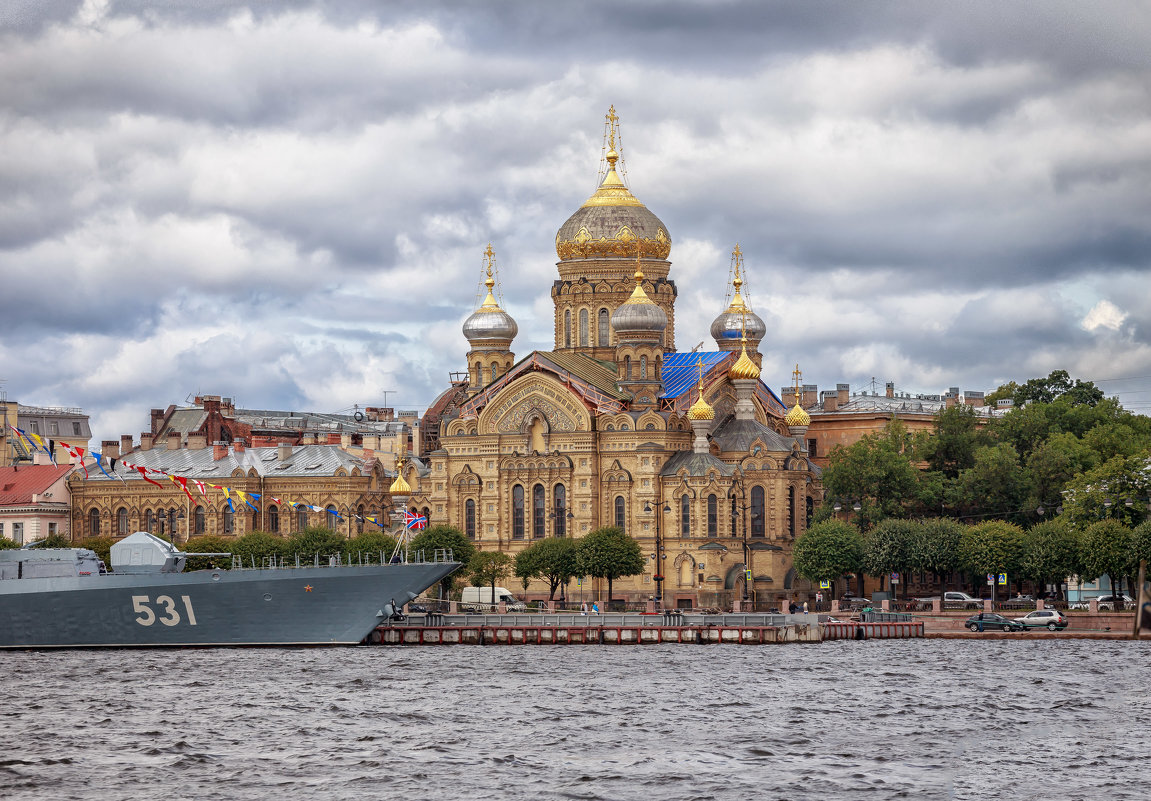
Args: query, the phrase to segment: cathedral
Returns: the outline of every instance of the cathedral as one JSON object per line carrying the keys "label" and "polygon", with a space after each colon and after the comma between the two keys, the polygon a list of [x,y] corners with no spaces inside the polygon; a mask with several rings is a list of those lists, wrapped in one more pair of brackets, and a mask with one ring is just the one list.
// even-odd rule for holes
{"label": "cathedral", "polygon": [[[517,357],[513,345],[519,326],[497,299],[498,266],[490,243],[484,255],[485,299],[463,324],[468,368],[431,406],[423,420],[422,458],[407,461],[402,476],[412,489],[407,506],[427,514],[431,522],[455,525],[482,550],[500,550],[512,555],[544,537],[580,537],[601,526],[617,525],[637,541],[648,558],[644,573],[614,582],[614,597],[669,608],[770,609],[809,589],[792,570],[791,546],[808,524],[822,493],[819,470],[808,457],[804,435],[810,418],[799,405],[789,410],[759,376],[766,326],[743,299],[746,271],[738,245],[732,256],[729,302],[710,326],[715,350],[676,351],[675,337],[676,284],[672,277],[672,238],[665,224],[633,195],[621,174],[615,108],[608,113],[600,187],[559,229],[555,240],[558,276],[550,287],[554,306],[554,347]],[[563,588],[567,600],[600,597],[605,589],[586,581]],[[528,587],[528,598],[548,597],[542,582]]]}

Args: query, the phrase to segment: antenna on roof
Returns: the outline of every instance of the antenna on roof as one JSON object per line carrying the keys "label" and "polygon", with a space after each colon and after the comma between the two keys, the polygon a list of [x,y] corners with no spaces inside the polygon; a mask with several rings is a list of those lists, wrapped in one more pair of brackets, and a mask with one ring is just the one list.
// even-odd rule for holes
{"label": "antenna on roof", "polygon": [[691,352],[693,353],[697,352],[703,347],[704,343],[703,341],[700,341],[697,345],[692,348]]}

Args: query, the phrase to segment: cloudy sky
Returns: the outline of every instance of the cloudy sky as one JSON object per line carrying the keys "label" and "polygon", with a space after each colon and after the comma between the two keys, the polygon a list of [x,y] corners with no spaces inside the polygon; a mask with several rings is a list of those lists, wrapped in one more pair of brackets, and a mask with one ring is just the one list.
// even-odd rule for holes
{"label": "cloudy sky", "polygon": [[148,411],[203,393],[230,395],[246,407],[343,412],[356,405],[426,406],[465,365],[460,323],[474,309],[484,246],[494,243],[506,306],[519,322],[516,354],[550,348],[555,231],[595,188],[605,111],[613,103],[620,115],[630,187],[670,230],[680,350],[707,342],[709,322],[722,308],[731,247],[745,251],[750,304],[768,322],[764,378],[779,388],[798,361],[808,384],[895,382],[901,391],[987,390],[1063,368],[1118,395],[1128,408],[1151,412],[1151,13],[1146,3],[900,3],[641,0],[634,2],[139,2],[8,0],[0,9],[0,378],[8,397],[26,404],[80,406],[91,415],[97,439],[145,429]]}

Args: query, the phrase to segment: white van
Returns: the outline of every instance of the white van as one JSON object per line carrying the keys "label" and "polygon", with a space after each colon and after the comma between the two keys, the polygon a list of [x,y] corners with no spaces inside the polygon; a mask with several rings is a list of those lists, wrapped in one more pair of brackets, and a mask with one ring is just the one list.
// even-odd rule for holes
{"label": "white van", "polygon": [[491,586],[478,587],[470,586],[463,588],[461,598],[461,605],[465,610],[470,609],[478,611],[486,611],[502,601],[506,604],[506,608],[510,611],[525,611],[527,606],[504,587],[494,587],[494,600]]}

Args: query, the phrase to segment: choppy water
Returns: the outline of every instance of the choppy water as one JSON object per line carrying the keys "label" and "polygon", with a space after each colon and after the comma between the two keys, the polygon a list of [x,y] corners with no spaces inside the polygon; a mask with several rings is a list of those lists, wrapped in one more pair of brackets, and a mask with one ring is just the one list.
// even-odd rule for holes
{"label": "choppy water", "polygon": [[52,652],[0,653],[6,701],[0,707],[0,797],[16,799],[327,799],[774,799],[1146,799],[1151,796],[1150,642],[1044,641],[868,641],[785,646],[573,646]]}

